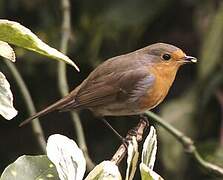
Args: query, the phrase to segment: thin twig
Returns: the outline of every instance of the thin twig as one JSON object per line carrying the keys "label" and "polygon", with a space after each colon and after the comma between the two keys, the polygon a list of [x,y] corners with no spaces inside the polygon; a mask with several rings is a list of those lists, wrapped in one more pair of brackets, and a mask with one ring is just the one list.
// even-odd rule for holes
{"label": "thin twig", "polygon": [[[70,38],[71,29],[71,25],[70,20],[71,19],[70,12],[70,1],[68,0],[61,0],[61,4],[63,16],[62,29],[61,47],[61,51],[64,53],[68,52],[67,51],[68,42]],[[74,125],[76,131],[78,144],[79,146],[82,150],[84,154],[87,163],[87,167],[90,171],[95,166],[88,154],[88,150],[86,144],[85,138],[83,130],[78,113],[76,112],[71,112],[71,115]],[[59,62],[58,69],[58,76],[59,88],[62,96],[65,96],[69,91],[66,74],[66,64],[63,62]]]}
{"label": "thin twig", "polygon": [[221,119],[220,134],[220,144],[223,145],[223,91],[219,90],[215,93],[216,95],[216,97],[220,105],[221,109]]}
{"label": "thin twig", "polygon": [[[148,128],[148,121],[147,121],[143,118],[141,118],[139,124],[138,122],[137,126],[132,129],[129,130],[126,136],[126,140],[131,139],[132,139],[133,136],[137,136],[136,137],[137,142],[140,142],[142,139],[143,133],[146,128],[147,126]],[[126,144],[123,142],[119,147],[115,154],[113,156],[111,160],[113,162],[117,165],[118,165],[125,156],[127,152]],[[135,133],[132,133],[133,132]]]}
{"label": "thin twig", "polygon": [[166,121],[154,113],[150,111],[147,111],[146,114],[147,115],[158,124],[168,131],[171,134],[182,144],[186,152],[192,156],[199,164],[201,167],[214,174],[218,176],[223,177],[223,168],[220,167],[207,161],[203,159],[197,150],[196,146],[194,144],[193,140],[175,128]]}
{"label": "thin twig", "polygon": [[[14,77],[15,80],[20,90],[26,104],[29,114],[31,115],[36,113],[36,110],[30,94],[26,85],[23,79],[17,69],[15,65],[11,62],[7,60],[5,60],[6,65],[7,65],[11,72]],[[32,129],[35,137],[36,137],[38,143],[41,149],[45,154],[46,150],[46,143],[44,135],[44,133],[37,117],[36,120],[31,122]]]}

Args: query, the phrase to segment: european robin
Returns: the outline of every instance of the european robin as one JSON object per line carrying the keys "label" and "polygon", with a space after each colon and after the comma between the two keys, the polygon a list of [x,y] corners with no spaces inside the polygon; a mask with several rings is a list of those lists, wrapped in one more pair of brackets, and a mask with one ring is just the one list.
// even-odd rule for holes
{"label": "european robin", "polygon": [[65,97],[32,116],[21,123],[20,126],[21,126],[36,118],[53,111],[65,111],[81,109],[89,109],[97,116],[120,116],[141,114],[147,110],[149,110],[161,103],[167,94],[175,78],[177,72],[180,66],[187,63],[195,62],[198,60],[191,56],[187,56],[182,50],[172,45],[163,43],[156,43],[130,53],[111,58],[107,60],[100,65],[93,71],[89,75],[85,80]]}

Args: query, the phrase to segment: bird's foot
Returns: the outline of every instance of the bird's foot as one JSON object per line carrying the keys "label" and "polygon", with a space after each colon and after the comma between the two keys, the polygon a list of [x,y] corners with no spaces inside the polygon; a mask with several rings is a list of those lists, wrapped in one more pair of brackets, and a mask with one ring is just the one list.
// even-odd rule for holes
{"label": "bird's foot", "polygon": [[148,118],[146,114],[141,114],[140,116],[140,120],[144,122],[145,124],[146,122],[146,127],[149,127],[149,122]]}

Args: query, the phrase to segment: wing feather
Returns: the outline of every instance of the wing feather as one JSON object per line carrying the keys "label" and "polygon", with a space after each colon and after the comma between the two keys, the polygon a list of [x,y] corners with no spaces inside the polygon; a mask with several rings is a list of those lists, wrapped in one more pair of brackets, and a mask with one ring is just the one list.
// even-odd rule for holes
{"label": "wing feather", "polygon": [[132,101],[136,100],[136,97],[142,96],[151,85],[153,84],[154,80],[153,76],[149,74],[145,69],[141,68],[140,69],[130,70],[124,72],[120,72],[115,74],[111,73],[103,77],[90,80],[80,88],[77,94],[76,93],[75,103],[63,108],[63,110],[68,110],[76,108],[90,108],[102,105],[110,104],[120,102],[120,103],[131,99]]}

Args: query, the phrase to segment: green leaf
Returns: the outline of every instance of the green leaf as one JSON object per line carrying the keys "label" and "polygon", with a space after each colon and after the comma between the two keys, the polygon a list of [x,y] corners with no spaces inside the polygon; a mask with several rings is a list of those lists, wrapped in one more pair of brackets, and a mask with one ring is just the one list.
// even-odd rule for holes
{"label": "green leaf", "polygon": [[36,52],[49,57],[53,59],[59,60],[67,63],[71,65],[76,68],[77,72],[79,69],[75,63],[68,57],[62,53],[55,49],[49,46],[42,41],[33,33],[27,28],[16,22],[12,21],[4,20],[0,20],[0,40],[4,41],[11,44]]}
{"label": "green leaf", "polygon": [[163,180],[163,178],[158,174],[151,169],[146,166],[145,164],[141,163],[140,166],[141,179],[144,180]]}
{"label": "green leaf", "polygon": [[127,164],[126,178],[124,179],[128,180],[132,180],[135,174],[137,166],[138,158],[139,157],[138,146],[136,139],[136,138],[134,135],[133,138],[131,141],[129,141],[128,149]]}
{"label": "green leaf", "polygon": [[15,54],[11,46],[7,43],[3,41],[0,41],[0,56],[1,56],[12,61],[13,62],[15,62]]}
{"label": "green leaf", "polygon": [[4,171],[1,177],[1,180],[44,180],[48,179],[59,180],[59,178],[55,167],[47,157],[46,155],[34,156],[28,156],[24,155],[24,156],[19,157],[16,161],[8,166]]}
{"label": "green leaf", "polygon": [[5,77],[3,73],[0,72],[0,113],[5,119],[10,120],[16,116],[17,115],[17,111],[13,106],[13,97],[12,93],[10,89],[10,85]]}
{"label": "green leaf", "polygon": [[96,166],[88,175],[85,179],[86,180],[121,180],[122,178],[120,173],[118,169],[118,166],[113,163],[114,162],[108,161],[103,161],[103,162]]}

